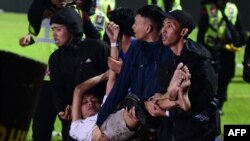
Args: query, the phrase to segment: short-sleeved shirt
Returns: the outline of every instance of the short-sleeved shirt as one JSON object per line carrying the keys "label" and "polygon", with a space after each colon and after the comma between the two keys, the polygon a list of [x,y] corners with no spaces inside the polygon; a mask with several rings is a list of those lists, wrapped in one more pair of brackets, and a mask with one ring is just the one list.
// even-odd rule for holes
{"label": "short-sleeved shirt", "polygon": [[89,117],[85,119],[83,119],[77,120],[71,123],[70,130],[69,132],[71,137],[77,140],[82,141],[91,141],[91,138],[93,130],[97,127],[95,123],[96,123],[97,117],[97,113],[96,115]]}

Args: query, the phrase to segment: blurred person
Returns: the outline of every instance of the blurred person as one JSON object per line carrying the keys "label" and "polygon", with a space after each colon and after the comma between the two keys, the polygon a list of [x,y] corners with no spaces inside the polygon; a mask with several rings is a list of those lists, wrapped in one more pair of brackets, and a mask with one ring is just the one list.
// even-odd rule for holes
{"label": "blurred person", "polygon": [[80,8],[84,11],[90,16],[92,16],[95,12],[96,6],[96,2],[97,4],[96,0],[73,0],[76,5],[79,6],[80,6]]}
{"label": "blurred person", "polygon": [[[29,33],[23,37],[19,40],[19,44],[23,47],[30,46],[34,47],[39,48],[39,52],[34,52],[35,57],[39,60],[48,65],[48,60],[51,53],[55,51],[57,48],[53,41],[52,34],[49,23],[50,19],[54,12],[66,6],[67,4],[66,0],[46,0],[42,1],[38,0],[34,0],[30,6],[27,14],[29,23]],[[57,113],[56,112],[53,100],[52,95],[50,75],[48,67],[45,74],[43,83],[33,117],[32,128],[32,141],[50,141],[51,139],[52,132],[54,129],[54,121],[55,123]]]}
{"label": "blurred person", "polygon": [[105,15],[109,17],[109,13],[115,9],[116,7],[116,0],[96,0],[96,5],[97,9],[101,10]]}
{"label": "blurred person", "polygon": [[[96,16],[96,10],[95,5],[96,1],[94,0],[73,0],[73,2],[69,5],[67,6],[71,6],[76,8],[82,19],[83,24],[84,36],[84,37],[88,38],[101,39],[102,35],[100,32],[100,31],[96,26],[95,20],[94,22],[91,18],[92,17]],[[101,23],[101,24],[105,24],[104,23],[103,21],[99,23]]]}
{"label": "blurred person", "polygon": [[[98,33],[98,36],[95,36],[102,40],[105,32],[105,27],[108,21],[109,21],[107,17],[102,11],[95,7],[97,6],[92,3],[96,3],[96,0],[74,0],[74,2],[77,6],[77,8],[81,10],[81,14],[83,18],[84,16],[83,20],[85,20],[90,21],[92,26],[91,27],[89,26],[85,28],[92,28],[94,25],[95,31],[99,32]],[[91,9],[91,13],[87,12],[88,9]],[[91,8],[88,8],[89,7]],[[85,29],[84,30],[85,32]]]}
{"label": "blurred person", "polygon": [[[51,20],[51,27],[53,34],[54,40],[59,49],[52,53],[49,60],[49,65],[53,94],[57,112],[62,122],[62,126],[63,140],[72,140],[69,135],[69,130],[71,122],[71,118],[69,113],[71,112],[70,108],[72,103],[73,95],[74,90],[76,86],[86,80],[99,75],[105,72],[108,68],[107,63],[106,64],[109,51],[109,48],[107,44],[99,40],[95,39],[82,39],[83,31],[82,21],[80,16],[73,7],[68,7],[56,12],[53,16]],[[104,80],[98,85],[100,86],[99,93],[101,94],[105,91],[106,81]],[[96,97],[103,97],[103,95],[99,95]]]}
{"label": "blurred person", "polygon": [[182,8],[180,0],[147,0],[147,4],[150,5],[155,4],[153,5],[157,5],[161,8],[166,12],[173,10],[179,9],[180,11]]}
{"label": "blurred person", "polygon": [[209,50],[212,55],[211,63],[212,63],[218,75],[218,89],[217,94],[218,92],[219,105],[220,113],[223,114],[222,110],[224,102],[227,100],[227,94],[228,86],[235,73],[235,54],[239,49],[245,42],[246,34],[241,22],[237,6],[233,3],[227,0],[203,0],[203,6],[200,18],[198,30],[197,41],[203,45]]}
{"label": "blurred person", "polygon": [[250,83],[250,37],[249,35],[246,43],[245,51],[244,52],[243,67],[243,78],[245,81]]}
{"label": "blurred person", "polygon": [[101,41],[102,40],[104,39],[105,29],[106,26],[109,21],[109,18],[100,10],[96,8],[95,11],[95,12],[91,17],[90,15],[90,19],[98,32],[99,32],[100,36]]}
{"label": "blurred person", "polygon": [[[211,56],[208,50],[207,50],[201,45],[188,38],[188,36],[192,31],[195,27],[194,20],[190,14],[182,10],[175,10],[167,13],[164,22],[162,30],[162,41],[165,46],[172,50],[173,54],[165,63],[161,72],[161,84],[164,89],[166,85],[171,84],[170,79],[173,74],[177,64],[181,62],[186,65],[191,75],[191,84],[188,91],[188,95],[184,95],[184,98],[187,97],[190,99],[191,108],[185,111],[185,110],[178,108],[171,109],[166,112],[167,118],[164,119],[159,130],[158,135],[158,140],[177,141],[198,141],[202,140],[213,141],[217,135],[213,132],[216,132],[215,125],[216,123],[214,119],[215,118],[216,106],[213,102],[216,95],[217,87],[216,85],[217,83],[216,75],[212,66],[209,60]],[[160,103],[156,103],[161,107],[162,107]]]}

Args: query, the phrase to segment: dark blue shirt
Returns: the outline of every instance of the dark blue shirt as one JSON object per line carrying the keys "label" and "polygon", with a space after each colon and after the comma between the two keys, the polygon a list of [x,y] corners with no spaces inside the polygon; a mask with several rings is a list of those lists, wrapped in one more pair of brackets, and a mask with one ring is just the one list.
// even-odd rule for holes
{"label": "dark blue shirt", "polygon": [[98,115],[97,124],[99,126],[101,126],[108,116],[115,111],[117,106],[123,99],[128,93],[128,89],[131,88],[131,92],[137,95],[143,102],[152,96],[157,92],[159,92],[159,84],[158,78],[159,70],[165,61],[169,58],[170,50],[168,47],[163,46],[160,39],[158,42],[150,43],[143,41],[137,41],[132,43],[128,50],[126,54],[126,58],[124,62],[120,73],[113,88],[112,89],[106,101],[101,108]]}

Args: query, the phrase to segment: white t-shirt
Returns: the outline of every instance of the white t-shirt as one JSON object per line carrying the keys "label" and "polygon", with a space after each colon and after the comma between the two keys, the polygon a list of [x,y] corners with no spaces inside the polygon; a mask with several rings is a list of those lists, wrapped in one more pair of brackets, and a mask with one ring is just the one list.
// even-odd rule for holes
{"label": "white t-shirt", "polygon": [[71,137],[79,141],[91,141],[92,131],[96,128],[97,114],[96,114],[93,116],[89,117],[85,119],[83,119],[77,120],[71,123],[70,129],[69,133]]}

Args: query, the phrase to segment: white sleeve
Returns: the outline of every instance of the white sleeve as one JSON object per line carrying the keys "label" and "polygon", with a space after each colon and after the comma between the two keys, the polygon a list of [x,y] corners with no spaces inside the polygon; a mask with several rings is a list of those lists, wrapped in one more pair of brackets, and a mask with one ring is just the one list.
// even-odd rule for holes
{"label": "white sleeve", "polygon": [[169,117],[170,115],[169,111],[167,109],[165,113],[166,117]]}
{"label": "white sleeve", "polygon": [[88,119],[77,120],[71,123],[70,129],[69,133],[71,137],[79,141],[91,141],[91,138],[92,132],[95,128],[96,127],[95,122],[96,124],[96,116],[97,118],[96,114],[93,118],[93,116],[91,117],[86,118]]}

